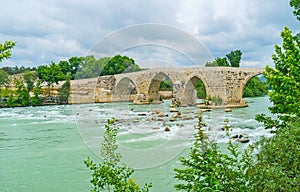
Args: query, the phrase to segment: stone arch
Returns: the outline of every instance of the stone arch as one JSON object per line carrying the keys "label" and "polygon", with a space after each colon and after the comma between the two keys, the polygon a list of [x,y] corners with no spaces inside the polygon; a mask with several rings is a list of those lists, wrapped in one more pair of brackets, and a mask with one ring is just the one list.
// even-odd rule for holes
{"label": "stone arch", "polygon": [[136,94],[138,93],[136,84],[135,83],[131,78],[127,77],[123,77],[118,81],[116,82],[115,87],[113,91],[112,97],[112,101],[133,101]]}
{"label": "stone arch", "polygon": [[155,101],[160,99],[159,97],[159,93],[158,93],[160,85],[162,80],[166,78],[169,78],[172,82],[174,85],[174,82],[171,76],[166,74],[167,73],[161,72],[156,72],[154,76],[150,79],[150,82],[148,86],[148,100],[152,100]]}
{"label": "stone arch", "polygon": [[205,78],[202,75],[198,74],[194,74],[194,73],[190,75],[187,78],[183,88],[182,97],[182,103],[186,105],[190,105],[198,103],[197,102],[197,94],[195,88],[196,83],[200,80],[201,81],[202,81],[205,87],[206,97],[209,97],[210,93],[209,87],[207,83]]}
{"label": "stone arch", "polygon": [[239,94],[240,94],[242,98],[243,96],[243,95],[245,87],[249,81],[253,78],[263,74],[264,71],[258,71],[260,72],[253,73],[252,72],[250,76],[249,74],[241,84],[241,89]]}

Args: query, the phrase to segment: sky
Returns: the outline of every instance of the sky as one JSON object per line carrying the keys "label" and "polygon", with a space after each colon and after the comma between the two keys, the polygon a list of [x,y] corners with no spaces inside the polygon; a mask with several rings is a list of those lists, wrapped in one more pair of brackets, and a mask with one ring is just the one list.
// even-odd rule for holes
{"label": "sky", "polygon": [[146,65],[154,67],[178,67],[195,65],[201,66],[217,57],[223,57],[231,51],[239,49],[243,52],[241,67],[263,67],[267,65],[273,66],[271,57],[274,52],[274,44],[281,44],[280,33],[286,25],[295,33],[300,32],[299,22],[293,14],[288,0],[228,0],[224,1],[218,0],[187,0],[183,1],[177,0],[151,0],[147,1],[135,0],[120,1],[114,0],[51,0],[47,1],[37,0],[13,0],[7,1],[1,0],[0,23],[0,44],[7,40],[12,40],[17,42],[10,59],[2,62],[0,66],[21,66],[32,67],[68,59],[73,56],[84,56],[92,54],[97,57],[112,56],[116,54],[127,55],[133,58],[137,64]]}

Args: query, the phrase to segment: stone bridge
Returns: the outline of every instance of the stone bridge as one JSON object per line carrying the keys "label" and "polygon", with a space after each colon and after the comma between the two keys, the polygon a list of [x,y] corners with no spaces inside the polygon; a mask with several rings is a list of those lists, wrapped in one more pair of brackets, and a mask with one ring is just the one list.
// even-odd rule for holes
{"label": "stone bridge", "polygon": [[261,68],[245,68],[223,67],[202,67],[200,68],[158,68],[137,72],[120,74],[109,76],[100,76],[95,78],[75,80],[71,81],[71,92],[69,100],[69,103],[84,103],[128,101],[132,101],[137,104],[140,104],[159,101],[160,96],[158,91],[160,86],[160,82],[168,77],[173,82],[173,101],[182,106],[196,104],[196,92],[194,86],[200,80],[204,83],[206,92],[207,98],[220,98],[222,102],[222,105],[234,107],[248,106],[242,98],[244,88],[247,82],[253,77],[263,73],[265,69]]}

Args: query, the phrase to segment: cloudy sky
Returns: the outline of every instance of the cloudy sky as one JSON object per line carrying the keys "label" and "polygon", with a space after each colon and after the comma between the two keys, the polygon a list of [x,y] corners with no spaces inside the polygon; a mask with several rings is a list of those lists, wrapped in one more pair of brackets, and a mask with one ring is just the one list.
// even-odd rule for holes
{"label": "cloudy sky", "polygon": [[109,56],[120,53],[133,57],[138,63],[154,65],[158,63],[164,66],[178,66],[183,63],[189,66],[189,62],[202,66],[206,61],[216,57],[223,57],[232,50],[240,49],[243,53],[241,66],[246,67],[261,67],[272,64],[271,56],[274,51],[274,44],[281,44],[280,32],[284,26],[289,26],[293,32],[300,32],[299,21],[294,17],[288,0],[228,0],[224,1],[218,0],[187,0],[183,1],[177,0],[153,0],[149,1],[133,0],[122,1],[112,0],[51,0],[47,1],[37,0],[11,1],[1,1],[0,22],[0,44],[7,40],[12,40],[17,42],[12,58],[1,63],[0,66],[35,66],[67,59],[72,56],[82,56],[94,54],[98,57]]}

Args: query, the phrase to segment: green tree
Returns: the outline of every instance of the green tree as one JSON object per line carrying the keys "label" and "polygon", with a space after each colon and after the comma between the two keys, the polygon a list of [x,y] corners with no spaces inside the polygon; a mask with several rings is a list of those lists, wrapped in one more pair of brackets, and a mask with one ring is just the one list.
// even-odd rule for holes
{"label": "green tree", "polygon": [[102,70],[104,66],[108,64],[108,63],[111,58],[109,57],[104,57],[97,60],[93,55],[91,55],[83,58],[82,59],[81,65],[78,68],[76,75],[76,79],[89,78],[100,76]]}
{"label": "green tree", "polygon": [[268,86],[264,83],[263,83],[259,77],[252,77],[247,83],[244,89],[243,96],[244,97],[252,97],[265,96],[268,92]]}
{"label": "green tree", "polygon": [[214,60],[216,61],[218,66],[229,66],[229,64],[226,58],[220,58],[218,57]]}
{"label": "green tree", "polygon": [[37,79],[38,75],[36,71],[25,71],[23,75],[24,81],[26,84],[28,92],[30,92],[34,87],[35,80]]}
{"label": "green tree", "polygon": [[20,106],[28,106],[30,103],[30,96],[27,90],[27,89],[24,84],[23,80],[20,80],[15,78],[14,80],[14,84],[16,89],[9,97],[7,104],[9,107]]}
{"label": "green tree", "polygon": [[267,79],[267,83],[271,85],[272,91],[269,93],[270,99],[273,103],[273,106],[269,108],[272,113],[287,114],[291,114],[300,115],[300,73],[299,75],[300,67],[300,44],[297,40],[295,36],[293,36],[291,31],[287,27],[280,33],[283,40],[282,47],[275,45],[275,53],[272,57],[276,68],[266,67],[266,71],[264,75]]}
{"label": "green tree", "polygon": [[299,147],[300,139],[299,135],[300,131],[300,108],[299,110],[300,102],[299,98],[300,94],[299,90],[300,78],[299,71],[300,65],[299,61],[300,57],[299,36],[293,36],[291,31],[286,26],[281,33],[282,40],[282,47],[275,45],[275,52],[272,57],[275,66],[272,68],[267,66],[266,69],[265,76],[268,84],[271,86],[272,90],[269,94],[270,99],[273,103],[273,106],[269,108],[272,114],[276,114],[276,118],[274,119],[263,114],[256,117],[257,120],[263,122],[266,128],[272,128],[272,132],[276,132],[274,136],[268,139],[263,139],[259,144],[260,153],[257,156],[257,163],[253,165],[250,171],[251,177],[253,178],[250,182],[251,188],[255,188],[258,191],[299,191],[300,173],[300,162],[296,160],[300,158],[300,151]]}
{"label": "green tree", "polygon": [[49,90],[48,94],[50,97],[50,88],[52,85],[52,94],[53,92],[53,84],[56,83],[57,85],[58,81],[59,81],[64,79],[65,77],[61,70],[60,66],[53,62],[48,66],[39,66],[37,70],[39,79],[43,82],[46,82]]}
{"label": "green tree", "polygon": [[113,57],[112,57],[107,64],[107,65],[104,66],[102,70],[101,75],[110,75],[124,73],[133,72],[142,70],[134,61],[133,59],[126,56],[117,55]]}
{"label": "green tree", "polygon": [[191,191],[217,191],[221,189],[221,184],[218,178],[216,173],[218,173],[220,169],[220,164],[222,161],[221,156],[218,155],[218,149],[216,144],[209,141],[204,133],[201,129],[203,125],[202,116],[199,116],[199,120],[198,125],[196,128],[196,132],[194,135],[195,140],[191,149],[189,153],[189,157],[187,158],[180,156],[179,160],[183,167],[183,169],[175,168],[175,179],[183,182],[174,186],[176,190]]}
{"label": "green tree", "polygon": [[300,187],[300,163],[298,160],[300,156],[300,150],[299,146],[300,140],[300,122],[298,117],[298,119],[278,131],[273,137],[269,138],[264,138],[257,144],[257,151],[259,148],[259,152],[256,156],[256,159],[252,166],[250,166],[248,170],[249,178],[249,188],[253,191],[274,191],[283,192],[287,191],[291,192],[295,192],[299,191]]}
{"label": "green tree", "polygon": [[9,59],[11,56],[11,49],[13,49],[16,44],[15,42],[11,41],[6,41],[2,44],[0,44],[0,62],[1,62],[5,59]]}
{"label": "green tree", "polygon": [[66,79],[65,83],[62,86],[58,91],[59,97],[59,102],[62,104],[66,104],[68,103],[68,99],[70,94],[70,88],[71,84],[70,83],[71,74],[69,71],[66,76],[67,76]]}
{"label": "green tree", "polygon": [[206,62],[205,67],[217,67],[218,65],[218,63],[215,59],[214,61],[208,62]]}
{"label": "green tree", "polygon": [[296,16],[299,21],[300,21],[300,0],[290,0],[290,6],[293,7],[294,7],[294,12],[293,12],[295,16]]}
{"label": "green tree", "polygon": [[242,53],[240,50],[234,50],[236,51],[232,51],[228,54],[226,56],[232,68],[233,67],[239,67],[240,65]]}
{"label": "green tree", "polygon": [[9,74],[4,71],[5,70],[0,69],[0,88],[3,86],[7,85],[9,82]]}
{"label": "green tree", "polygon": [[105,127],[106,129],[103,138],[104,140],[101,146],[100,154],[104,161],[102,164],[97,165],[89,158],[84,161],[85,165],[92,171],[92,178],[91,182],[94,187],[92,192],[99,192],[105,190],[109,191],[124,192],[148,192],[152,184],[145,184],[145,186],[141,188],[138,184],[136,184],[134,180],[131,176],[135,171],[131,168],[130,168],[125,165],[120,163],[121,154],[116,152],[118,146],[116,142],[116,138],[118,133],[118,128],[114,124],[115,119],[109,119]]}
{"label": "green tree", "polygon": [[84,57],[72,57],[67,61],[60,61],[58,64],[61,69],[62,72],[66,77],[67,73],[70,73],[70,78],[73,79],[75,78],[76,74],[77,71],[82,62],[83,58]]}
{"label": "green tree", "polygon": [[160,84],[159,90],[162,91],[172,91],[173,89],[173,85],[172,81],[168,78],[163,80],[162,80]]}
{"label": "green tree", "polygon": [[[194,136],[195,140],[189,154],[188,158],[183,157],[179,157],[179,160],[183,166],[183,169],[174,168],[175,178],[184,183],[179,183],[174,186],[176,190],[190,191],[201,191],[205,192],[212,191],[248,191],[248,182],[247,171],[253,162],[251,156],[252,150],[246,150],[243,154],[238,151],[238,146],[229,141],[227,149],[228,149],[228,154],[222,153],[215,142],[209,140],[209,139],[201,128],[205,125],[202,121],[202,116],[200,115]],[[227,121],[224,127],[228,128]]]}
{"label": "green tree", "polygon": [[200,99],[205,99],[206,97],[206,91],[205,86],[203,82],[204,81],[198,80],[195,86],[195,88],[197,93],[197,97]]}
{"label": "green tree", "polygon": [[31,98],[31,102],[32,106],[38,106],[42,104],[41,99],[40,101],[39,95],[42,94],[43,91],[41,87],[41,83],[39,79],[36,83],[35,87],[33,89],[34,96]]}

